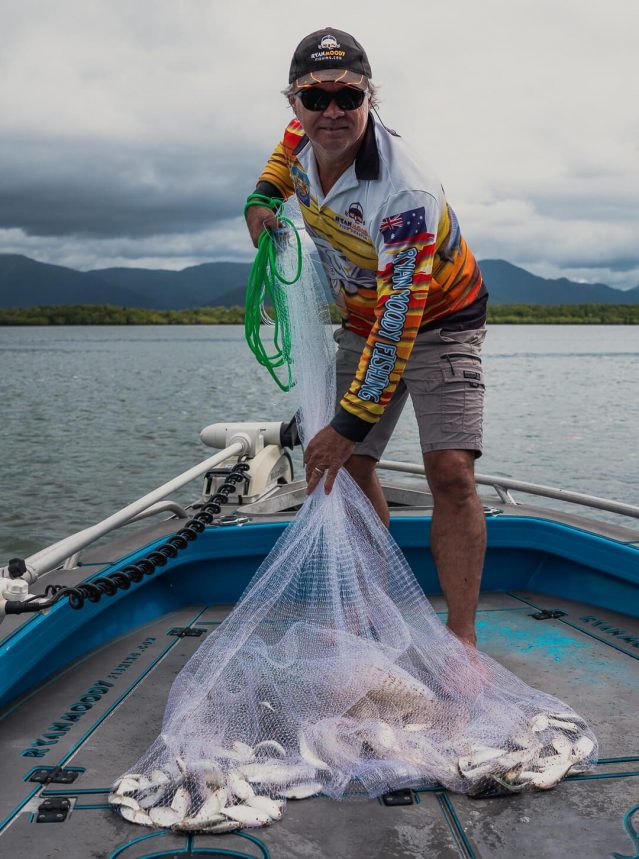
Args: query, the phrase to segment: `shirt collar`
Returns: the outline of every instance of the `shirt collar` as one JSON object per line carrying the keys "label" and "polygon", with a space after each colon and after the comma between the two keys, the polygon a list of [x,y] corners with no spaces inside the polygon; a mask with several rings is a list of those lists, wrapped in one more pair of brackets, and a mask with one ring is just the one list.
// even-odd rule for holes
{"label": "shirt collar", "polygon": [[372,115],[369,114],[368,123],[363,140],[355,160],[355,170],[357,178],[361,180],[376,180],[379,178],[380,162],[375,133],[375,124]]}

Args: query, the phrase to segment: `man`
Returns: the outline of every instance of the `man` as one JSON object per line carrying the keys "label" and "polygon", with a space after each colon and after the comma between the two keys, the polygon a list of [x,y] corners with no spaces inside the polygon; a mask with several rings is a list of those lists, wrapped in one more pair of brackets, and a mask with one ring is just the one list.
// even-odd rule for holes
{"label": "man", "polygon": [[[294,52],[286,94],[295,115],[258,181],[256,192],[285,199],[295,193],[308,231],[316,245],[343,318],[342,329],[336,333],[338,406],[335,418],[310,441],[304,455],[309,493],[325,475],[325,491],[330,493],[339,467],[345,467],[370,499],[383,522],[389,523],[389,513],[375,469],[409,393],[415,407],[427,478],[434,500],[430,543],[448,608],[448,627],[467,644],[476,645],[475,616],[485,549],[485,520],[474,482],[474,459],[481,454],[481,431],[484,388],[480,352],[485,330],[487,293],[476,263],[461,234],[455,214],[446,201],[442,187],[430,169],[421,164],[405,143],[373,114],[375,92],[369,62],[362,46],[350,34],[328,27],[304,38]],[[268,207],[252,206],[247,211],[247,226],[255,246],[262,229],[276,227],[276,219]]]}

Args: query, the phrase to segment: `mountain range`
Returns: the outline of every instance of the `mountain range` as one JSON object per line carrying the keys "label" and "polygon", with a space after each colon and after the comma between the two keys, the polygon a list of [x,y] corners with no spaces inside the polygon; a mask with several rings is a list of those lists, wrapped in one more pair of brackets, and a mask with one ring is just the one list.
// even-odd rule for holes
{"label": "mountain range", "polygon": [[[123,267],[100,269],[85,272],[37,261],[22,255],[0,254],[0,308],[29,307],[44,305],[100,304],[157,309],[180,309],[207,306],[244,306],[245,288],[251,267],[250,263],[210,262],[175,271]],[[549,279],[539,277],[504,260],[483,260],[479,262],[493,304],[510,304],[517,303],[546,305],[596,303],[619,304],[639,304],[639,287],[624,291],[601,284],[576,283],[565,278]]]}

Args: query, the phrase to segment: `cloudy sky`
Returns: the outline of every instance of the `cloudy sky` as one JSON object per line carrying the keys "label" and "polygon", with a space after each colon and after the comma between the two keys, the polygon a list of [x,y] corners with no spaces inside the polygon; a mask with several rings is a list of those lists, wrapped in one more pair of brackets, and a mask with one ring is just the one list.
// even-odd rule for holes
{"label": "cloudy sky", "polygon": [[240,215],[245,198],[291,114],[279,91],[286,85],[291,54],[300,38],[319,27],[332,26],[351,32],[365,45],[381,94],[380,115],[429,160],[441,178],[467,238],[479,258],[503,258],[546,277],[564,276],[626,288],[639,285],[639,81],[636,37],[639,30],[639,1],[631,0],[497,0],[452,0],[444,4],[421,0],[328,0],[313,5],[282,0],[28,0],[0,0],[0,250],[83,269],[115,265],[178,268],[211,260],[249,260],[254,255]]}

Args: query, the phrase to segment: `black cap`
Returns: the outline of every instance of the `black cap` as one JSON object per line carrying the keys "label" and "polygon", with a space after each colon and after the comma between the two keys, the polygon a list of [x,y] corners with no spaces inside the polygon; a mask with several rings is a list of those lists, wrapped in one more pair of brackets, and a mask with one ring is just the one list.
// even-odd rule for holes
{"label": "black cap", "polygon": [[371,69],[364,49],[352,36],[343,31],[328,27],[312,33],[304,38],[295,49],[289,72],[289,84],[294,85],[299,89],[323,82],[338,82],[366,90],[371,73]]}

